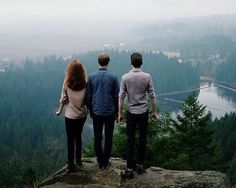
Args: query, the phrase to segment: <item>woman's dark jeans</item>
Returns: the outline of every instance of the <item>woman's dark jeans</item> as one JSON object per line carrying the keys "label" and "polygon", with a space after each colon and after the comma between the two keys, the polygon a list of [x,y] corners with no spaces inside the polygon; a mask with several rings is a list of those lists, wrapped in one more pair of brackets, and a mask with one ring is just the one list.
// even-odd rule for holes
{"label": "woman's dark jeans", "polygon": [[82,141],[82,132],[84,124],[86,120],[86,118],[78,119],[70,119],[66,117],[65,118],[65,122],[67,137],[68,155],[68,164],[74,164],[74,154],[76,158],[76,163],[79,164],[81,163],[81,159]]}

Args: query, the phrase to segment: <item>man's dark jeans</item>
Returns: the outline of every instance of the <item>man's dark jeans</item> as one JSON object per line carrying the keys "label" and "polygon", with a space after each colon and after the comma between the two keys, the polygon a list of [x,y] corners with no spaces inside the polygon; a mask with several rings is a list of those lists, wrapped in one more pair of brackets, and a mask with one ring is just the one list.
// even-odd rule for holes
{"label": "man's dark jeans", "polygon": [[[70,119],[66,117],[65,118],[65,122],[67,137],[68,155],[68,164],[74,164],[74,153],[77,155],[75,155],[76,157],[76,163],[80,164],[81,162],[81,158],[82,142],[82,138],[81,136],[84,124],[86,120],[86,118],[78,119]],[[76,153],[74,151],[75,149],[75,145],[76,147]]]}
{"label": "man's dark jeans", "polygon": [[[111,153],[112,147],[112,142],[114,126],[115,117],[114,115],[106,116],[102,116],[93,114],[93,125],[95,141],[94,143],[95,151],[97,158],[97,163],[98,161],[99,165],[107,167]],[[103,129],[103,128],[105,125],[105,136],[104,151],[102,148]]]}
{"label": "man's dark jeans", "polygon": [[129,112],[127,114],[127,168],[131,169],[135,169],[136,168],[136,164],[134,160],[134,156],[135,140],[135,136],[136,128],[138,125],[139,135],[139,141],[137,157],[137,164],[143,165],[142,164],[144,163],[144,159],[146,150],[146,140],[147,136],[148,118],[148,112],[146,112],[142,114],[133,114]]}

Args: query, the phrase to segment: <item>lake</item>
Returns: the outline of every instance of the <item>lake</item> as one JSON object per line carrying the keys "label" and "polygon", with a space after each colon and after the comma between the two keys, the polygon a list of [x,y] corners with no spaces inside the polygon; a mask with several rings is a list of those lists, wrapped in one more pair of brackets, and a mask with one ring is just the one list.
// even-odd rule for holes
{"label": "lake", "polygon": [[[236,90],[223,85],[219,85],[213,82],[208,81],[208,82],[205,81],[200,83],[200,90],[195,91],[198,97],[198,101],[202,104],[206,106],[207,111],[211,111],[213,119],[217,117],[218,118],[225,115],[225,113],[236,112]],[[174,114],[178,113],[178,112],[183,101],[187,96],[191,94],[191,92],[186,92],[184,93],[158,97],[158,103],[161,111],[168,111]]]}

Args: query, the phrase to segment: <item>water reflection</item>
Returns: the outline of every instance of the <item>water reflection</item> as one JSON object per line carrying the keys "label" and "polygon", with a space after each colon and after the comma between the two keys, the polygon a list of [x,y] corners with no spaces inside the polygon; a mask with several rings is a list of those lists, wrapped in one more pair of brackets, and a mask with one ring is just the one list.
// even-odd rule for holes
{"label": "water reflection", "polygon": [[[212,117],[214,118],[223,116],[225,113],[229,113],[233,111],[236,111],[236,91],[233,91],[229,89],[221,87],[216,84],[212,82],[201,82],[200,87],[203,88],[198,91],[195,91],[196,94],[200,103],[206,106],[206,110],[212,112]],[[192,92],[188,92],[188,93],[169,95],[171,96],[164,96],[158,97],[159,105],[161,111],[168,111],[172,113],[173,114],[178,113],[181,105],[181,101],[182,101],[188,97],[191,93]]]}
{"label": "water reflection", "polygon": [[222,98],[226,99],[233,107],[235,110],[236,108],[236,92],[234,91],[229,90],[221,87],[218,87],[217,91],[217,95]]}
{"label": "water reflection", "polygon": [[[225,113],[229,113],[235,111],[236,111],[236,92],[219,86],[211,83],[210,87],[205,89],[200,90],[200,95],[199,93],[198,99],[200,102],[202,104],[207,106],[206,109],[211,111],[212,113],[213,118],[220,117],[224,115]],[[201,84],[210,84],[206,82],[205,82]]]}

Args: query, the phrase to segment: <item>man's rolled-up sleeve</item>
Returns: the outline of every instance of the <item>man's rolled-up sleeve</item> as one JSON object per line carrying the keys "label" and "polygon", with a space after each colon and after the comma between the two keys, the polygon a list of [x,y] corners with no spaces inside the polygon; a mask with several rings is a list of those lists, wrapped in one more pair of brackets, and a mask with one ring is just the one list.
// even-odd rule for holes
{"label": "man's rolled-up sleeve", "polygon": [[148,88],[147,87],[147,92],[150,98],[155,98],[156,96],[153,85],[153,83],[150,75],[149,79]]}
{"label": "man's rolled-up sleeve", "polygon": [[126,87],[125,80],[122,76],[120,86],[119,98],[124,99],[125,99],[127,90]]}

